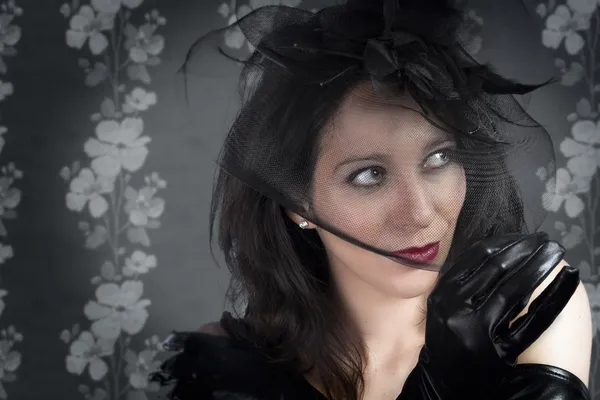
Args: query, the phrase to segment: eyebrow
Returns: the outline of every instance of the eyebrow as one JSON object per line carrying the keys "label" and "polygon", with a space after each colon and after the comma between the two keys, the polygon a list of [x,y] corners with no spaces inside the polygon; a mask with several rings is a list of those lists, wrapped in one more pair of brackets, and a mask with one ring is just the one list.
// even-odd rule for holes
{"label": "eyebrow", "polygon": [[[334,169],[334,174],[340,168],[345,165],[354,163],[362,161],[373,161],[384,162],[389,161],[391,156],[387,153],[374,153],[368,155],[360,156],[356,156],[348,158],[341,162],[336,165]],[[452,138],[445,137],[434,140],[428,144],[427,148],[432,148],[440,145],[446,143],[455,142]]]}

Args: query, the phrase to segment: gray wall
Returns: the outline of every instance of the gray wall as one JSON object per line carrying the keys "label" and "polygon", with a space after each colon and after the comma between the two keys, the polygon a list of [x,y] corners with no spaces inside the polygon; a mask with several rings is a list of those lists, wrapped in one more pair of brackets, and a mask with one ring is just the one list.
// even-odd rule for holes
{"label": "gray wall", "polygon": [[[222,1],[91,0],[95,9],[110,11],[110,3],[120,6],[114,26],[86,39],[77,30],[89,23],[89,0],[68,2],[17,0],[23,14],[11,7],[0,10],[0,81],[0,104],[3,147],[0,151],[0,246],[0,398],[23,400],[46,399],[142,400],[155,397],[143,376],[158,364],[157,342],[172,329],[193,329],[221,315],[228,272],[215,266],[208,251],[207,217],[213,165],[200,151],[202,145],[178,108],[180,100],[173,84],[173,75],[190,43],[208,29],[225,24],[231,12]],[[485,35],[479,57],[493,59],[503,72],[534,83],[564,73],[563,83],[544,89],[531,99],[530,110],[554,136],[566,199],[552,211],[544,229],[570,249],[566,260],[581,269],[589,292],[596,322],[600,315],[600,297],[597,256],[600,240],[595,239],[599,180],[594,167],[600,141],[600,130],[581,130],[597,120],[594,53],[596,31],[584,30],[568,33],[569,49],[555,41],[541,45],[547,17],[555,11],[552,4],[529,24],[517,23],[500,1],[477,5],[477,14],[491,31]],[[110,158],[117,139],[136,149],[119,159]],[[123,65],[118,75],[103,76],[102,68],[105,63]],[[113,186],[98,178],[98,173],[112,175],[122,166]],[[123,115],[116,115],[135,90],[137,97]],[[595,372],[600,361],[594,358],[592,390],[600,389]],[[299,6],[311,8],[326,4],[315,0],[304,0]],[[122,18],[128,19],[133,26],[120,36]],[[146,42],[133,39],[140,28],[150,37]],[[592,182],[592,189],[567,183],[575,176],[575,182]],[[585,47],[576,52],[577,36],[583,35]],[[588,72],[585,80],[577,72],[577,65]],[[147,143],[131,135],[131,131],[151,140]],[[106,122],[127,119],[126,125]],[[566,70],[553,60],[561,58]],[[156,9],[165,21],[151,14]],[[565,20],[555,16],[549,23]],[[150,23],[143,17],[150,11]],[[160,179],[148,179],[156,172]]]}

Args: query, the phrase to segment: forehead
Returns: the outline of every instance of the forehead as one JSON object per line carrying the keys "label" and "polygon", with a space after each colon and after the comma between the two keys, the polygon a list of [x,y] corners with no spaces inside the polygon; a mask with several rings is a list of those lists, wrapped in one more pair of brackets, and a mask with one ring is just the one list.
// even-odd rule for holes
{"label": "forehead", "polygon": [[388,146],[394,144],[400,144],[404,147],[414,145],[425,145],[429,142],[453,138],[450,133],[435,125],[422,115],[421,107],[408,95],[399,96],[390,101],[379,99],[372,90],[360,88],[346,96],[323,138],[323,144],[338,147],[354,147],[368,144],[370,148],[377,145]]}

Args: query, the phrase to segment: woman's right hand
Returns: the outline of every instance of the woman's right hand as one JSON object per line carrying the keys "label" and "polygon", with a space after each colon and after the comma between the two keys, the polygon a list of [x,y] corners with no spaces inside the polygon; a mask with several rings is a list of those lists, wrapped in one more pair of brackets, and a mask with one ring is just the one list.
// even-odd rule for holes
{"label": "woman's right hand", "polygon": [[511,324],[512,320],[524,309],[533,292],[561,261],[565,251],[557,242],[551,241],[544,232],[530,235],[511,234],[492,237],[479,242],[466,251],[440,279],[428,299],[425,343],[416,366],[409,376],[398,399],[454,399],[487,398],[511,368],[515,366],[518,356],[534,342],[552,323],[568,302],[579,283],[578,271],[570,267],[564,268],[553,281],[530,306],[526,314]]}

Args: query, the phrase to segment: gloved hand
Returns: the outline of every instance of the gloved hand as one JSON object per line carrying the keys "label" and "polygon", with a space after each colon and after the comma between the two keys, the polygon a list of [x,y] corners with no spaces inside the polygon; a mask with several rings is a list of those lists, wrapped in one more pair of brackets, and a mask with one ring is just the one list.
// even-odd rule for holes
{"label": "gloved hand", "polygon": [[563,369],[553,366],[538,364],[520,364],[511,369],[506,376],[495,393],[490,395],[490,399],[497,400],[591,400],[591,396],[585,384],[575,375]]}
{"label": "gloved hand", "polygon": [[579,282],[578,270],[568,267],[563,269],[554,280],[530,306],[527,314],[515,321],[509,329],[509,324],[525,307],[535,289],[551,272],[561,260],[565,251],[558,243],[549,240],[545,232],[531,235],[510,234],[492,237],[479,242],[466,251],[439,280],[428,299],[427,309],[425,343],[420,353],[418,363],[409,376],[398,400],[441,399],[477,399],[490,398],[502,379],[516,363],[517,357],[537,339],[552,323],[570,299]]}

